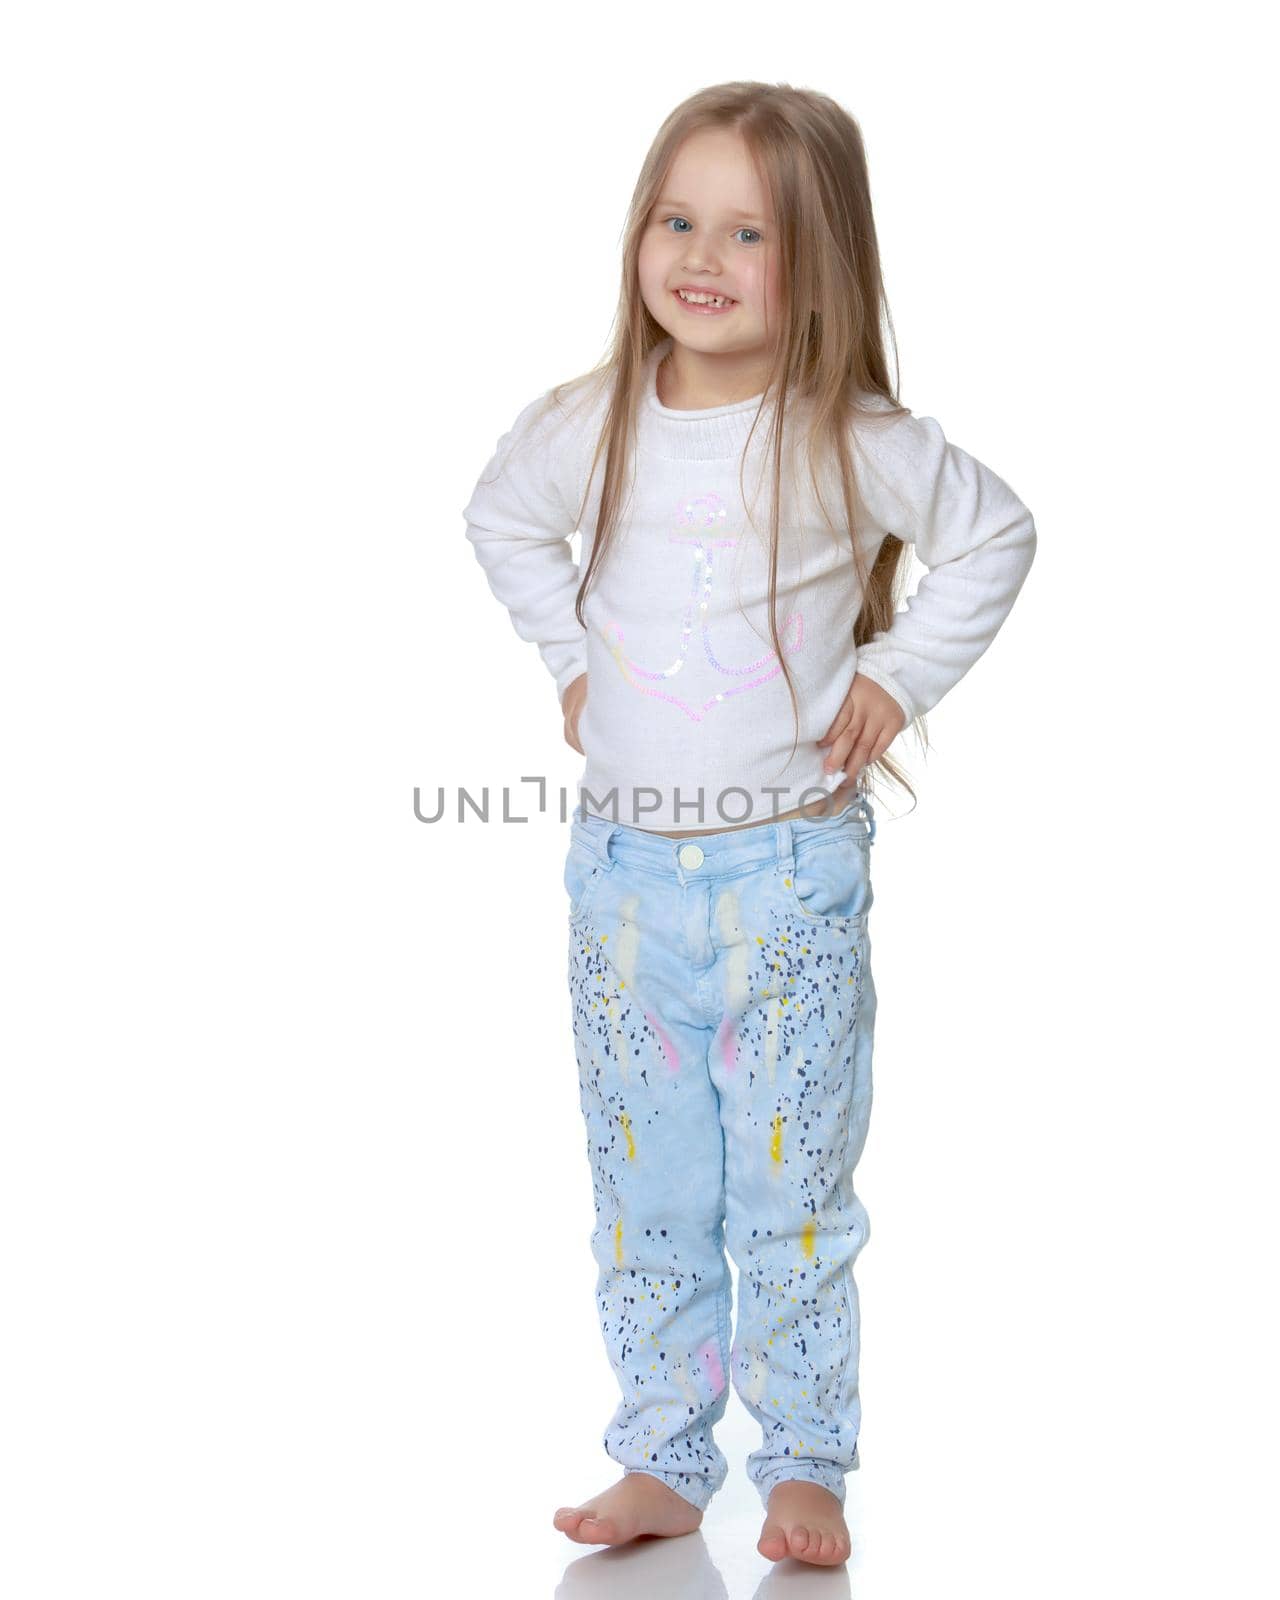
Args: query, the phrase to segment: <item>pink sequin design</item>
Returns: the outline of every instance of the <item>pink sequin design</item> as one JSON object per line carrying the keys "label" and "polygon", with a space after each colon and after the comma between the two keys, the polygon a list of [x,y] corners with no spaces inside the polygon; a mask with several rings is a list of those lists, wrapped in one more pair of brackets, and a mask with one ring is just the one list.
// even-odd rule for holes
{"label": "pink sequin design", "polygon": [[[684,611],[679,652],[672,664],[661,671],[644,668],[623,653],[624,632],[616,622],[606,623],[601,632],[626,680],[641,693],[674,704],[694,721],[701,721],[715,705],[770,681],[783,671],[777,651],[770,651],[755,661],[738,666],[726,665],[714,654],[706,615],[711,601],[713,578],[712,551],[737,547],[737,537],[708,538],[699,533],[690,536],[684,529],[712,529],[727,518],[727,510],[718,494],[708,493],[681,504],[670,542],[692,548],[694,557],[691,589]],[[741,677],[759,673],[751,681],[719,691],[697,707],[681,697],[648,684],[671,679],[683,668],[688,657],[695,607],[699,612],[702,647],[713,668],[726,677]],[[803,617],[797,610],[782,623],[783,651],[792,656],[803,646]]]}

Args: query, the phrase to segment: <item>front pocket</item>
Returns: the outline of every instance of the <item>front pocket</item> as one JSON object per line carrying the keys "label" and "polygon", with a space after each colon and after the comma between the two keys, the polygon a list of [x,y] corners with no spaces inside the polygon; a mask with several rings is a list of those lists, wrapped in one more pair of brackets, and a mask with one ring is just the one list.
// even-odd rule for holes
{"label": "front pocket", "polygon": [[795,854],[791,873],[781,873],[782,891],[789,910],[806,922],[829,925],[841,931],[850,931],[864,924],[872,902],[868,848],[864,842],[866,835],[853,834],[812,846]]}
{"label": "front pocket", "polygon": [[581,915],[586,909],[603,870],[601,861],[589,848],[575,839],[571,843],[565,863],[563,878],[565,890],[569,898],[569,919],[573,920]]}

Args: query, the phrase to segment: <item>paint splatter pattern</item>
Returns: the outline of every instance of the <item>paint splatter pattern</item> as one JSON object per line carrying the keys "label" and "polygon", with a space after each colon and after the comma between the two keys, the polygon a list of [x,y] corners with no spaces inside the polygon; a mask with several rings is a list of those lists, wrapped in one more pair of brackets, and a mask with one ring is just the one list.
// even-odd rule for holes
{"label": "paint splatter pattern", "polygon": [[[763,1499],[781,1476],[812,1477],[844,1499],[844,1473],[858,1466],[858,1303],[850,1266],[868,1235],[867,1215],[851,1184],[870,1113],[873,1000],[866,921],[871,899],[868,847],[860,828],[796,851],[793,871],[776,858],[704,877],[581,856],[565,874],[571,902],[569,980],[581,1102],[588,1135],[596,1223],[592,1237],[601,1328],[623,1398],[604,1436],[605,1449],[628,1470],[653,1471],[696,1504],[705,1505],[728,1471],[712,1432],[725,1411],[730,1380],[762,1429],[762,1443],[746,1466]],[[740,1272],[737,1333],[730,1348],[731,1292],[725,1243]]]}

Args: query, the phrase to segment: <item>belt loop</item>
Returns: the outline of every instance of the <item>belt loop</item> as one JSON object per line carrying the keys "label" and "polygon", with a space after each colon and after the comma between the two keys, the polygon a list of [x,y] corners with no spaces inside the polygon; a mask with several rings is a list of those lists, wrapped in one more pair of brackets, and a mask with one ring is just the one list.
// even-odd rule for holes
{"label": "belt loop", "polygon": [[869,845],[874,841],[876,833],[876,817],[869,796],[860,794],[858,802],[860,819],[868,824],[867,837]]}
{"label": "belt loop", "polygon": [[775,823],[778,863],[784,876],[794,876],[794,856],[792,823],[790,819],[782,819]]}
{"label": "belt loop", "polygon": [[607,827],[600,841],[600,854],[605,870],[612,870],[617,858],[611,854],[611,842],[619,830],[619,824],[615,822],[610,822]]}

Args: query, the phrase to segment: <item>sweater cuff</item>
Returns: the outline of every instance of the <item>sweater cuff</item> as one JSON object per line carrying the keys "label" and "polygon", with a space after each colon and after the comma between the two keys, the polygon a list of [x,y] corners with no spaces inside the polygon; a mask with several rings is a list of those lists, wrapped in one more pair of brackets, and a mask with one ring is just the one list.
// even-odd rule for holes
{"label": "sweater cuff", "polygon": [[916,714],[909,694],[888,674],[873,664],[865,664],[859,654],[855,668],[855,676],[860,675],[875,683],[894,698],[902,710],[906,719],[903,731],[914,719]]}

